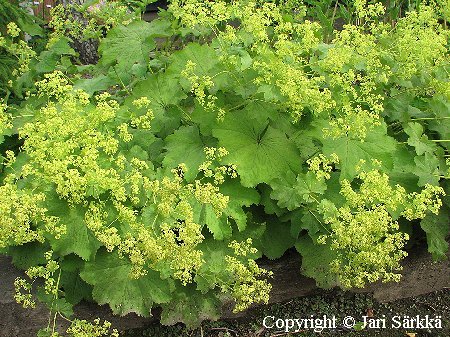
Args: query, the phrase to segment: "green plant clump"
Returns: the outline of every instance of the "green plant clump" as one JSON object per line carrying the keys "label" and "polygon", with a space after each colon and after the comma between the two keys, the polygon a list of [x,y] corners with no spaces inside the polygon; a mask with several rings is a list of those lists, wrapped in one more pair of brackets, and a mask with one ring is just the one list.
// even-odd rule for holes
{"label": "green plant clump", "polygon": [[[12,256],[14,264],[26,270],[27,279],[16,279],[16,301],[33,308],[36,298],[47,304],[54,317],[39,336],[58,336],[54,323],[59,316],[72,321],[67,333],[76,336],[117,336],[108,323],[74,320],[72,307],[84,299],[109,305],[115,314],[135,313],[148,317],[153,307],[162,307],[162,324],[181,322],[192,328],[207,319],[218,319],[222,303],[233,301],[235,312],[247,309],[253,303],[268,303],[272,274],[254,262],[263,255],[275,260],[294,247],[302,257],[301,273],[315,279],[320,287],[363,287],[372,281],[398,281],[408,242],[425,240],[435,259],[444,258],[448,249],[449,217],[448,180],[450,176],[450,111],[448,2],[418,4],[393,19],[381,2],[359,0],[319,10],[317,3],[296,1],[183,1],[175,0],[150,24],[140,19],[139,11],[149,0],[131,8],[129,2],[90,2],[76,10],[84,11],[85,25],[76,26],[69,8],[55,7],[46,34],[48,42],[43,51],[36,51],[24,39],[23,28],[11,20],[0,38],[0,51],[18,59],[15,71],[11,71],[0,102],[0,252]],[[99,63],[82,66],[72,43],[74,39],[98,39]],[[332,29],[336,19],[345,20],[342,29]]]}

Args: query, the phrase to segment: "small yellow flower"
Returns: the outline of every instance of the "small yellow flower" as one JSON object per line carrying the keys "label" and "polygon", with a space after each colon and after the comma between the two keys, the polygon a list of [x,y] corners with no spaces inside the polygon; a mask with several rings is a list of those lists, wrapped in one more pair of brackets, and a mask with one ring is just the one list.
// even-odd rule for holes
{"label": "small yellow flower", "polygon": [[19,36],[21,31],[20,29],[15,22],[11,22],[7,24],[7,34],[14,38]]}

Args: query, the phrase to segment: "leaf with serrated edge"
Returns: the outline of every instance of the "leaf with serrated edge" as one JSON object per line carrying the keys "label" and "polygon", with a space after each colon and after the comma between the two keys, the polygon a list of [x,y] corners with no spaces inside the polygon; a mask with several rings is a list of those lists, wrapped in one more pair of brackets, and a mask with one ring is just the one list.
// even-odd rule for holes
{"label": "leaf with serrated edge", "polygon": [[229,113],[219,128],[213,130],[213,135],[219,139],[219,145],[224,147],[229,151],[229,155],[224,158],[224,162],[231,164],[236,164],[238,172],[241,178],[242,185],[246,187],[253,187],[260,183],[268,183],[275,178],[289,170],[294,170],[300,167],[299,153],[292,141],[289,140],[283,132],[274,128],[266,123],[259,123],[243,114],[238,115]]}
{"label": "leaf with serrated edge", "polygon": [[272,191],[270,195],[272,199],[277,200],[278,207],[285,207],[290,211],[294,210],[300,206],[304,201],[302,195],[297,191],[296,187],[297,181],[297,177],[292,171],[288,171],[286,174],[279,178],[274,179],[271,183]]}
{"label": "leaf with serrated edge", "polygon": [[195,213],[198,213],[198,219],[195,219],[199,224],[206,225],[216,240],[222,240],[231,236],[232,234],[232,229],[229,223],[227,218],[225,216],[217,217],[211,205],[209,204],[205,204],[200,206],[201,207],[200,211]]}
{"label": "leaf with serrated edge", "polygon": [[439,162],[438,158],[434,155],[426,152],[423,156],[416,156],[414,159],[415,166],[412,171],[418,178],[419,176],[418,186],[424,186],[427,184],[438,185],[440,180],[439,167]]}
{"label": "leaf with serrated edge", "polygon": [[53,237],[49,237],[49,241],[54,251],[63,256],[73,253],[79,256],[86,261],[92,259],[101,245],[99,241],[94,236],[90,229],[88,229],[85,223],[85,209],[80,206],[69,207],[66,201],[58,199],[58,197],[55,196],[47,198],[48,204],[48,215],[56,216],[60,218],[60,223],[66,226],[66,233],[62,235],[58,240]]}
{"label": "leaf with serrated edge", "polygon": [[240,231],[244,230],[247,225],[247,216],[245,212],[242,207],[247,206],[258,203],[260,199],[259,193],[254,189],[243,187],[240,183],[236,177],[235,179],[229,180],[220,185],[220,192],[226,196],[229,196],[230,198],[227,208],[225,209],[224,213],[234,219],[236,223],[239,230]]}
{"label": "leaf with serrated edge", "polygon": [[331,288],[337,285],[338,283],[336,275],[330,271],[330,264],[337,254],[331,250],[330,245],[314,244],[310,237],[306,236],[302,236],[297,242],[295,246],[297,250],[302,256],[302,272],[304,275],[315,279],[318,286],[324,288]]}
{"label": "leaf with serrated edge", "polygon": [[136,64],[146,66],[150,59],[149,54],[156,46],[154,39],[155,36],[163,35],[168,26],[160,25],[156,23],[150,23],[143,21],[135,21],[126,26],[121,25],[116,26],[108,32],[107,38],[103,39],[99,47],[99,53],[101,56],[100,63],[106,66],[110,66],[114,65],[118,76],[123,83],[128,84],[130,78],[130,69]]}
{"label": "leaf with serrated edge", "polygon": [[409,137],[407,142],[410,146],[414,147],[417,154],[421,155],[425,153],[433,153],[436,149],[436,144],[429,140],[427,136],[423,134],[423,126],[418,123],[412,122],[408,123],[404,130]]}
{"label": "leaf with serrated edge", "polygon": [[172,297],[171,293],[172,289],[169,280],[162,280],[158,272],[149,269],[148,274],[137,279],[130,278],[131,264],[126,258],[119,258],[116,253],[108,253],[105,251],[100,251],[97,255],[94,261],[86,263],[84,268],[80,275],[83,280],[94,286],[93,293],[93,299],[101,305],[108,304],[111,308],[114,314],[125,315],[133,312],[142,316],[151,316],[150,311],[154,304],[168,303]]}
{"label": "leaf with serrated edge", "polygon": [[263,237],[263,254],[270,259],[275,259],[279,258],[289,249],[294,246],[296,240],[290,235],[290,223],[282,222],[275,218],[271,218],[270,220],[266,221],[266,231]]}
{"label": "leaf with serrated edge", "polygon": [[199,165],[206,160],[206,156],[204,152],[204,147],[207,146],[201,139],[198,128],[195,126],[185,126],[177,130],[174,134],[170,135],[166,138],[166,147],[167,152],[162,164],[169,168],[173,168],[182,163],[186,164],[187,170],[184,174],[185,181],[192,182],[197,177]]}
{"label": "leaf with serrated edge", "polygon": [[421,227],[426,233],[427,240],[428,246],[428,250],[433,256],[433,260],[445,259],[449,246],[449,244],[446,239],[450,232],[449,213],[447,209],[442,209],[438,215],[432,214],[428,214],[425,218],[421,220]]}
{"label": "leaf with serrated edge", "polygon": [[348,137],[341,137],[336,139],[330,138],[323,139],[323,153],[328,156],[335,152],[339,158],[339,165],[341,172],[340,180],[345,179],[351,180],[356,177],[357,173],[356,167],[362,159],[369,163],[374,159],[378,160],[382,163],[382,167],[386,170],[391,170],[393,162],[393,154],[396,149],[396,141],[392,138],[386,135],[386,127],[383,125],[368,132],[366,138],[362,141],[358,139],[352,139]]}
{"label": "leaf with serrated edge", "polygon": [[202,321],[207,320],[217,320],[220,316],[220,309],[221,303],[214,294],[209,293],[204,294],[194,289],[193,286],[189,286],[183,287],[179,286],[176,291],[174,300],[167,304],[162,304],[161,323],[165,325],[172,325],[182,321],[189,328],[193,328],[199,326]]}

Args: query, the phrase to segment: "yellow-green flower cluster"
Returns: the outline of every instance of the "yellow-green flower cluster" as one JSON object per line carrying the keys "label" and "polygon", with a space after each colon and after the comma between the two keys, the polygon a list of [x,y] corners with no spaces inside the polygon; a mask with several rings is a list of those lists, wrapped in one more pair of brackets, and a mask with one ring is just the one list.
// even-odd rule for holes
{"label": "yellow-green flower cluster", "polygon": [[21,31],[20,29],[15,22],[11,22],[7,24],[7,34],[14,38],[19,36]]}
{"label": "yellow-green flower cluster", "polygon": [[[329,90],[323,84],[324,77],[319,76],[311,77],[306,74],[303,68],[307,60],[302,58],[305,53],[316,47],[320,41],[320,25],[307,21],[300,23],[284,22],[282,8],[270,2],[260,1],[235,1],[231,3],[224,1],[211,2],[207,1],[173,1],[169,8],[174,16],[181,19],[182,24],[192,28],[202,25],[211,28],[219,39],[222,50],[232,45],[248,44],[250,35],[251,50],[258,56],[251,66],[260,74],[254,83],[259,84],[265,83],[277,86],[286,98],[285,107],[289,109],[294,119],[298,120],[301,116],[304,109],[308,108],[319,114],[334,107]],[[210,89],[213,84],[210,78],[204,76],[200,78],[188,75],[192,70],[193,65],[189,62],[184,74],[193,84],[193,92],[199,101],[212,109],[216,98],[212,95],[208,96],[208,104],[205,104],[205,88]],[[237,34],[237,29],[230,24],[231,20],[238,20],[240,24],[239,30],[246,34]],[[267,47],[268,40],[274,41],[274,51]],[[223,22],[227,23],[223,31],[219,30],[217,26]],[[230,54],[222,59],[232,63],[233,58]],[[271,36],[269,32],[273,27],[275,36]],[[218,111],[218,117],[222,116],[225,111]]]}
{"label": "yellow-green flower cluster", "polygon": [[285,60],[285,61],[305,63],[304,55],[316,48],[321,42],[321,27],[319,23],[306,20],[302,22],[280,22],[275,26],[275,30],[277,41],[273,44],[277,55]]}
{"label": "yellow-green flower cluster", "polygon": [[[174,271],[174,278],[178,279],[185,285],[192,282],[194,277],[200,268],[205,262],[203,259],[203,252],[194,248],[205,239],[201,233],[201,226],[191,221],[181,221],[170,227],[168,226],[162,226],[162,236],[159,243],[163,247],[164,255],[164,259],[162,261],[169,264],[170,269]],[[174,251],[176,254],[176,258],[171,257]]]}
{"label": "yellow-green flower cluster", "polygon": [[214,83],[211,77],[207,75],[199,76],[196,73],[196,69],[197,65],[193,61],[189,60],[186,65],[185,69],[180,74],[187,79],[190,83],[191,87],[191,91],[195,97],[198,103],[204,107],[208,111],[217,111],[217,120],[223,120],[225,113],[225,109],[217,107],[215,103],[218,98],[214,95],[206,93],[214,87]]}
{"label": "yellow-green flower cluster", "polygon": [[131,141],[133,137],[132,134],[129,133],[128,126],[126,123],[121,123],[117,128],[118,134],[121,140],[122,140],[127,143]]}
{"label": "yellow-green flower cluster", "polygon": [[385,13],[385,9],[382,3],[378,2],[374,3],[367,3],[367,0],[355,0],[354,3],[355,8],[357,17],[361,19],[364,19],[369,20],[376,17],[381,16]]}
{"label": "yellow-green flower cluster", "polygon": [[47,262],[45,266],[38,266],[27,268],[26,273],[27,277],[33,281],[30,283],[24,279],[18,277],[15,281],[15,295],[14,297],[17,303],[21,304],[25,308],[35,308],[35,303],[32,293],[32,284],[38,279],[42,279],[44,282],[44,290],[46,294],[51,295],[55,298],[58,298],[59,286],[59,276],[56,280],[54,276],[60,267],[58,263],[52,259],[53,252],[48,250],[44,255]]}
{"label": "yellow-green flower cluster", "polygon": [[319,211],[323,216],[325,223],[329,225],[332,233],[320,237],[318,241],[323,244],[329,243],[338,255],[331,264],[331,268],[339,277],[340,283],[345,287],[363,287],[366,282],[399,280],[400,276],[397,271],[401,270],[400,261],[407,255],[402,249],[408,239],[408,235],[400,231],[396,219],[400,216],[404,216],[409,220],[413,219],[424,218],[428,211],[437,214],[442,202],[438,196],[445,195],[441,187],[428,185],[419,193],[407,193],[405,189],[399,185],[392,187],[386,174],[375,169],[370,171],[363,171],[357,176],[361,181],[360,187],[356,191],[346,179],[341,182],[341,193],[345,199],[345,203],[339,207],[327,200],[321,200]]}
{"label": "yellow-green flower cluster", "polygon": [[345,25],[343,30],[337,33],[331,48],[327,50],[325,55],[319,62],[320,67],[326,72],[326,81],[331,87],[333,92],[338,92],[340,97],[334,97],[337,106],[330,115],[330,126],[324,130],[325,134],[334,138],[346,136],[359,139],[364,139],[368,130],[380,124],[380,115],[384,110],[383,103],[384,97],[379,92],[379,86],[386,84],[391,74],[391,69],[382,62],[385,52],[377,44],[377,34],[365,33],[362,27],[351,25]]}
{"label": "yellow-green flower cluster", "polygon": [[64,5],[60,4],[53,7],[50,12],[51,18],[49,26],[52,30],[48,43],[48,48],[62,37],[68,37],[72,39],[83,40],[92,38],[99,39],[103,37],[103,31],[107,31],[119,24],[127,25],[135,20],[140,19],[135,13],[130,12],[126,6],[117,1],[105,0],[95,2],[85,10],[82,6],[75,4]]}
{"label": "yellow-green flower cluster", "polygon": [[[204,262],[201,251],[195,247],[203,240],[202,226],[194,222],[194,208],[204,204],[210,205],[218,217],[228,205],[228,197],[221,194],[215,185],[198,181],[190,185],[183,181],[185,166],[181,165],[173,171],[173,176],[157,176],[151,165],[144,160],[133,157],[120,148],[131,141],[131,130],[128,125],[137,113],[131,115],[127,122],[116,118],[119,106],[106,92],[96,97],[97,104],[91,104],[85,93],[73,90],[61,73],[55,72],[46,76],[38,85],[38,95],[48,97],[49,103],[38,111],[33,122],[25,124],[20,130],[20,137],[24,139],[23,149],[28,154],[28,160],[21,170],[7,177],[8,184],[1,186],[2,225],[0,232],[2,246],[44,239],[44,234],[49,231],[57,238],[63,235],[65,227],[54,217],[46,217],[45,194],[27,190],[18,190],[13,182],[18,179],[30,179],[36,184],[42,186],[53,186],[59,197],[67,201],[70,207],[85,209],[84,224],[109,251],[118,250],[121,255],[130,259],[133,266],[131,276],[136,278],[146,274],[148,267],[166,272],[168,265],[172,277],[186,283],[192,282],[194,275]],[[209,156],[218,160],[227,154],[225,148],[209,149]],[[149,223],[137,209],[152,208],[153,215]],[[139,99],[134,102],[136,109],[148,109],[148,99]],[[33,229],[42,223],[38,230]]]}
{"label": "yellow-green flower cluster", "polygon": [[439,23],[435,10],[430,6],[421,6],[420,10],[408,12],[404,18],[399,19],[392,42],[392,53],[395,58],[398,69],[396,69],[396,75],[402,79],[410,79],[415,75],[430,73],[435,66],[441,64],[448,64],[448,51],[447,47],[448,35],[448,31],[445,31]]}
{"label": "yellow-green flower cluster", "polygon": [[103,337],[101,336],[110,337],[119,337],[119,332],[115,329],[111,329],[111,323],[105,320],[102,325],[99,318],[96,318],[92,323],[85,320],[74,319],[71,323],[69,327],[66,332],[74,337]]}
{"label": "yellow-green flower cluster", "polygon": [[446,196],[443,187],[426,184],[424,189],[420,193],[414,192],[408,195],[408,205],[402,214],[409,220],[417,219],[421,219],[425,217],[428,212],[438,214],[440,209],[442,205],[442,201],[440,196]]}
{"label": "yellow-green flower cluster", "polygon": [[201,29],[205,27],[210,30],[220,22],[228,20],[230,16],[229,8],[226,2],[222,0],[214,1],[176,0],[175,1],[171,1],[169,7],[171,12],[175,17],[180,20],[183,25],[193,28]]}
{"label": "yellow-green flower cluster", "polygon": [[324,179],[327,180],[331,178],[330,174],[333,168],[333,165],[339,163],[339,158],[334,152],[328,157],[322,154],[316,156],[307,160],[307,164],[309,165],[309,170],[314,172],[318,180]]}
{"label": "yellow-green flower cluster", "polygon": [[30,279],[35,280],[41,277],[44,281],[44,289],[46,294],[52,295],[56,297],[58,296],[59,288],[59,280],[54,278],[55,273],[60,269],[58,262],[52,260],[53,251],[49,251],[44,254],[47,262],[45,266],[39,266],[31,267],[27,269],[26,274]]}
{"label": "yellow-green flower cluster", "polygon": [[150,129],[151,127],[151,122],[154,118],[153,110],[149,108],[150,104],[150,100],[146,97],[142,97],[133,101],[133,105],[139,110],[137,111],[144,110],[145,110],[145,113],[138,116],[132,118],[131,122],[131,126],[135,127],[133,128]]}
{"label": "yellow-green flower cluster", "polygon": [[128,7],[120,2],[116,1],[106,0],[100,0],[88,7],[84,14],[89,18],[89,22],[86,29],[90,29],[91,32],[95,32],[98,31],[98,26],[102,26],[106,31],[119,24],[126,25],[130,24],[132,21],[138,19],[138,16],[130,11]]}
{"label": "yellow-green flower cluster", "polygon": [[286,64],[282,59],[276,58],[270,58],[270,62],[254,60],[252,67],[257,71],[260,76],[255,79],[255,84],[274,84],[279,88],[280,92],[287,100],[282,104],[290,113],[294,121],[298,121],[303,114],[306,108],[310,109],[314,114],[319,115],[330,110],[335,106],[335,102],[332,100],[331,93],[328,88],[324,88],[323,85],[325,78],[321,76],[310,77],[303,69],[302,64]]}
{"label": "yellow-green flower cluster", "polygon": [[[133,231],[122,240],[118,245],[119,252],[129,257],[133,265],[132,276],[139,277],[145,274],[145,265],[157,269],[164,265],[168,265],[173,272],[173,277],[180,280],[184,284],[192,282],[194,275],[203,264],[203,253],[195,247],[205,239],[201,232],[201,226],[194,222],[194,209],[192,203],[192,197],[201,204],[211,204],[218,217],[227,206],[228,198],[219,193],[218,188],[208,183],[203,185],[199,180],[192,184],[183,183],[182,164],[179,169],[173,170],[173,179],[165,177],[161,180],[152,180],[144,179],[144,189],[148,192],[148,197],[155,205],[157,210],[151,223],[141,223],[133,212],[121,205],[122,222],[126,221]],[[161,234],[157,235],[157,227],[161,229]]]}
{"label": "yellow-green flower cluster", "polygon": [[[425,86],[424,94],[433,95],[437,92],[449,96],[448,83],[441,77],[429,75],[448,64],[447,49],[448,32],[439,25],[437,10],[425,5],[399,19],[395,28],[377,19],[385,10],[381,3],[369,3],[365,0],[354,1],[356,23],[344,25],[343,30],[334,32],[335,37],[329,45],[322,44],[321,27],[317,23],[302,19],[301,13],[296,20],[285,20],[283,7],[267,1],[188,1],[173,1],[168,10],[184,25],[193,28],[203,26],[208,27],[203,34],[216,36],[221,52],[221,61],[234,67],[239,64],[239,57],[232,51],[244,47],[250,52],[251,66],[259,75],[253,82],[268,99],[290,112],[296,122],[306,111],[316,115],[327,114],[329,118],[329,126],[324,129],[325,135],[332,138],[347,137],[363,140],[371,129],[380,125],[384,111],[385,87],[387,83],[410,80],[416,75],[430,82],[430,86]],[[214,109],[216,97],[210,94],[207,104],[205,89],[210,89],[211,77],[192,78],[193,90],[201,103]],[[218,112],[219,116],[225,113],[223,109]]]}
{"label": "yellow-green flower cluster", "polygon": [[32,290],[32,285],[24,279],[20,278],[16,278],[14,282],[15,291],[14,298],[17,303],[22,305],[23,308],[34,308],[36,307],[36,303],[31,292]]}
{"label": "yellow-green flower cluster", "polygon": [[197,201],[203,204],[210,204],[218,217],[220,217],[223,210],[228,206],[229,197],[222,195],[219,191],[219,187],[209,183],[203,184],[197,180],[195,184],[194,193],[195,197]]}
{"label": "yellow-green flower cluster", "polygon": [[69,83],[68,79],[65,76],[61,71],[55,71],[44,75],[44,79],[35,83],[40,96],[46,95],[51,98],[54,98],[58,100],[66,97],[69,92],[72,91],[72,87]]}
{"label": "yellow-green flower cluster", "polygon": [[370,207],[379,204],[383,204],[391,211],[395,211],[406,203],[407,195],[406,191],[400,184],[393,187],[390,184],[388,175],[377,170],[372,170],[368,172],[362,171],[358,176],[362,181],[358,191],[355,191],[348,180],[343,180],[341,183],[341,193],[346,199],[348,204],[353,208]]}
{"label": "yellow-green flower cluster", "polygon": [[52,225],[45,228],[51,232],[49,233],[60,236],[63,233],[65,228],[57,226],[53,218],[46,215],[46,209],[43,204],[45,197],[43,193],[30,194],[25,191],[21,190],[14,184],[8,182],[0,187],[0,248],[4,248],[10,245],[20,245],[37,240],[43,242],[44,238],[43,229],[35,225],[40,224],[44,224],[48,223]]}
{"label": "yellow-green flower cluster", "polygon": [[32,59],[36,57],[36,53],[27,43],[27,42],[21,39],[17,40],[20,35],[21,30],[14,21],[7,24],[7,34],[10,36],[2,37],[0,33],[0,48],[3,48],[16,59],[18,63],[18,67],[12,70],[12,75],[16,77],[21,75],[29,70],[29,65]]}
{"label": "yellow-green flower cluster", "polygon": [[222,147],[217,148],[211,147],[205,147],[204,149],[206,156],[206,161],[199,165],[199,171],[202,172],[205,178],[214,178],[214,184],[218,185],[222,184],[227,176],[233,178],[237,177],[236,165],[233,164],[229,165],[218,165],[224,156],[228,155],[228,151]]}
{"label": "yellow-green flower cluster", "polygon": [[55,183],[58,194],[72,203],[84,203],[89,193],[99,193],[108,189],[117,200],[125,200],[125,189],[118,173],[114,169],[103,167],[98,163],[99,158],[116,154],[118,147],[118,140],[109,133],[104,133],[100,131],[105,122],[113,120],[118,107],[116,102],[107,101],[105,97],[101,97],[96,107],[91,107],[83,92],[70,92],[71,87],[62,76],[57,73],[48,75],[46,79],[39,83],[40,95],[45,95],[59,99],[57,103],[49,102],[47,106],[41,109],[37,120],[24,126],[19,132],[20,136],[25,139],[24,149],[32,159],[26,166],[26,174],[35,174],[49,183]]}
{"label": "yellow-green flower cluster", "polygon": [[252,248],[253,240],[249,237],[246,241],[238,242],[234,239],[228,246],[233,249],[235,255],[238,256],[242,256],[244,257],[250,254],[255,254],[257,253],[257,249],[253,247]]}
{"label": "yellow-green flower cluster", "polygon": [[245,310],[253,303],[263,303],[267,304],[269,299],[269,294],[273,285],[267,282],[266,278],[271,277],[273,273],[259,267],[253,259],[247,259],[245,262],[245,257],[256,252],[252,245],[252,240],[248,239],[242,242],[232,241],[228,246],[234,250],[235,256],[226,256],[225,259],[227,263],[227,270],[232,277],[231,283],[227,282],[222,285],[222,291],[230,291],[236,302],[233,312],[237,312]]}
{"label": "yellow-green flower cluster", "polygon": [[228,265],[227,269],[231,274],[235,276],[238,281],[234,283],[231,289],[231,293],[236,302],[233,312],[237,312],[245,310],[253,303],[263,303],[267,304],[269,300],[269,294],[273,286],[264,279],[258,279],[260,278],[269,275],[269,272],[259,267],[254,260],[248,259],[248,265],[247,266],[234,257],[226,256],[225,258]]}
{"label": "yellow-green flower cluster", "polygon": [[93,232],[96,237],[106,248],[111,253],[121,242],[121,238],[116,227],[112,226],[111,227],[112,223],[107,226],[105,226],[106,221],[108,216],[107,212],[103,210],[102,204],[92,202],[89,206],[88,210],[85,214],[85,223],[87,227]]}
{"label": "yellow-green flower cluster", "polygon": [[332,269],[339,277],[341,285],[345,287],[363,287],[366,282],[374,282],[380,279],[384,281],[398,280],[400,276],[395,273],[401,269],[399,262],[406,254],[402,249],[409,236],[405,233],[398,232],[398,223],[394,221],[384,205],[377,205],[372,207],[355,209],[345,206],[338,209],[336,217],[326,218],[326,223],[330,224],[333,234],[329,236],[332,249],[337,251],[337,257],[331,264]]}
{"label": "yellow-green flower cluster", "polygon": [[12,128],[11,116],[12,115],[7,112],[7,105],[1,97],[0,100],[0,135],[4,134],[7,130]]}
{"label": "yellow-green flower cluster", "polygon": [[335,118],[330,119],[329,123],[329,127],[323,129],[324,135],[327,137],[337,138],[342,137],[349,137],[364,140],[368,131],[373,127],[381,125],[381,119],[378,114],[365,110],[360,106],[353,107],[348,105],[341,107],[340,114]]}

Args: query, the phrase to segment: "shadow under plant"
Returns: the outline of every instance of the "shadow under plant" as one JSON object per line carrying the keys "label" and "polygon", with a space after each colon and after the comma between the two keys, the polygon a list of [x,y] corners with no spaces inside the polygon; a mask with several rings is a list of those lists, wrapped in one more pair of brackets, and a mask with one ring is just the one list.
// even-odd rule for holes
{"label": "shadow under plant", "polygon": [[[381,303],[375,300],[371,294],[358,294],[340,291],[324,291],[316,295],[294,299],[284,303],[261,307],[250,312],[248,316],[234,320],[227,320],[215,322],[205,322],[199,329],[188,331],[181,325],[170,326],[170,327],[153,324],[144,329],[126,331],[124,337],[142,337],[146,336],[177,337],[181,336],[192,337],[266,337],[299,336],[359,336],[370,337],[374,336],[391,337],[401,336],[422,337],[445,337],[450,335],[450,287],[428,294],[407,299],[403,299],[388,303]],[[270,329],[263,326],[264,318],[269,317],[266,321],[266,325],[270,326],[274,323],[271,317],[280,318],[284,320],[290,318],[322,318],[325,314],[328,318],[336,317],[337,324],[335,329],[325,329],[321,332],[315,332],[311,329],[304,329],[294,334],[295,327],[288,333],[275,327]],[[358,329],[366,316],[366,320],[386,318],[386,329],[366,328],[360,331],[345,328],[342,322],[347,315],[354,318]],[[442,328],[430,327],[430,320],[427,328],[408,328],[404,318],[410,322],[418,315],[420,319],[440,317],[442,322]],[[392,324],[396,325],[396,316],[401,317],[401,325],[406,328],[390,328]],[[422,325],[426,322],[422,320]]]}

